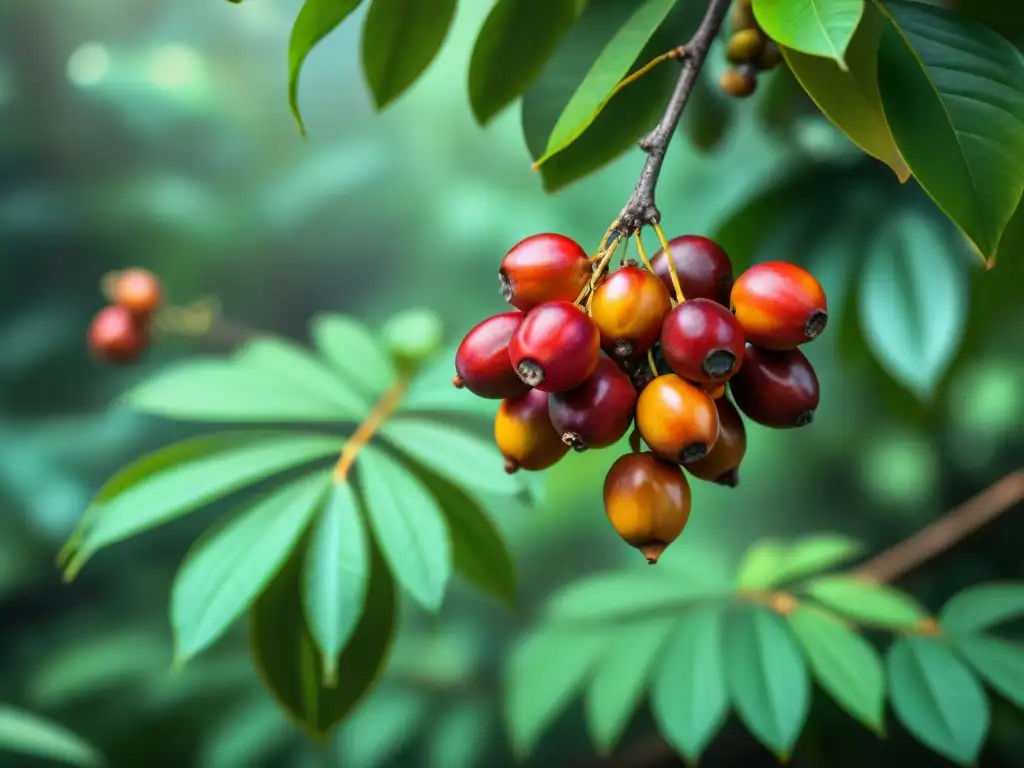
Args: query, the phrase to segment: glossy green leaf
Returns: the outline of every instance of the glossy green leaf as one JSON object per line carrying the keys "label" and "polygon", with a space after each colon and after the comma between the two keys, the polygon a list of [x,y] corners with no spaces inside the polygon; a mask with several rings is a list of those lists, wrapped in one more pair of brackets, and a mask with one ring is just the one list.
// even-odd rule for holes
{"label": "glossy green leaf", "polygon": [[808,536],[797,540],[788,547],[781,563],[774,583],[786,582],[827,571],[851,560],[862,554],[864,550],[863,544],[851,538],[836,534],[821,534]]}
{"label": "glossy green leaf", "polygon": [[885,671],[882,659],[870,643],[836,617],[810,605],[802,605],[786,618],[801,647],[813,673],[823,689],[848,713],[879,735],[884,734],[885,690]]}
{"label": "glossy green leaf", "polygon": [[943,607],[939,615],[940,623],[946,631],[958,633],[974,633],[994,627],[1006,622],[1024,617],[1024,582],[999,582],[982,584],[970,587],[953,596]]}
{"label": "glossy green leaf", "polygon": [[83,517],[82,530],[68,543],[77,550],[68,566],[68,577],[74,576],[89,558],[101,549],[166,523],[278,473],[336,454],[340,449],[340,439],[317,435],[252,433],[204,436],[176,444],[143,458],[122,470],[105,485]]}
{"label": "glossy green leaf", "polygon": [[493,731],[492,714],[475,700],[464,700],[456,703],[441,715],[437,723],[432,729],[426,752],[426,763],[429,768],[475,768],[485,763],[484,756],[488,754]]}
{"label": "glossy green leaf", "polygon": [[317,44],[344,21],[360,4],[362,0],[305,0],[292,28],[289,45],[288,59],[289,63],[289,102],[291,110],[301,132],[305,135],[305,130],[298,103],[298,93],[299,79],[303,65],[308,55]]}
{"label": "glossy green leaf", "polygon": [[859,298],[859,314],[865,340],[875,357],[894,379],[925,401],[931,398],[939,382],[951,363],[963,336],[967,315],[968,287],[956,239],[943,232],[937,223],[917,214],[906,214],[891,221],[879,234],[869,252],[862,271]]}
{"label": "glossy green leaf", "polygon": [[333,484],[326,503],[319,513],[310,538],[304,562],[302,595],[307,625],[321,653],[326,685],[336,685],[338,656],[355,628],[364,610],[370,565],[367,537],[355,492],[348,482]]}
{"label": "glossy green leaf", "polygon": [[787,547],[784,542],[772,539],[767,539],[755,543],[747,549],[740,561],[737,578],[737,588],[741,590],[756,590],[768,588],[777,582],[780,574],[783,570],[787,553]]}
{"label": "glossy green leaf", "polygon": [[655,32],[678,0],[645,0],[635,11],[603,49],[563,110],[548,139],[544,155],[536,161],[538,165],[567,147],[582,135],[609,101],[613,90],[620,80],[626,76]]}
{"label": "glossy green leaf", "polygon": [[914,626],[927,617],[926,613],[909,595],[890,586],[848,576],[827,576],[808,582],[804,587],[804,591],[827,608],[858,622],[893,628],[908,628]]}
{"label": "glossy green leaf", "polygon": [[782,618],[765,609],[745,607],[729,615],[725,642],[727,679],[732,701],[738,714],[754,736],[781,759],[787,759],[804,726],[811,700],[811,686],[810,677],[799,647],[793,635]]}
{"label": "glossy green leaf", "polygon": [[753,0],[752,8],[758,23],[770,38],[788,48],[808,54],[834,60],[842,70],[847,70],[846,51],[861,20],[865,7],[865,0]]}
{"label": "glossy green leaf", "polygon": [[723,648],[725,611],[723,605],[707,605],[688,610],[683,614],[666,645],[654,676],[651,694],[651,708],[660,733],[677,750],[689,760],[696,762],[724,723],[729,708]]}
{"label": "glossy green leaf", "polygon": [[578,0],[497,0],[476,38],[470,62],[468,86],[470,103],[477,121],[484,126],[526,90],[537,78],[569,28],[577,18],[580,4]]}
{"label": "glossy green leaf", "polygon": [[360,482],[372,530],[395,579],[425,609],[435,611],[441,606],[452,571],[452,544],[442,513],[430,492],[422,483],[399,463],[383,452],[368,447],[363,449],[357,461]]}
{"label": "glossy green leaf", "polygon": [[584,699],[584,711],[587,730],[599,754],[607,755],[615,748],[640,703],[646,689],[652,669],[660,657],[660,651],[675,623],[672,619],[657,618],[618,627],[596,665],[593,678],[587,688]]}
{"label": "glossy green leaf", "polygon": [[7,752],[88,768],[95,768],[105,764],[104,758],[95,747],[59,724],[20,709],[0,704],[0,753]]}
{"label": "glossy green leaf", "polygon": [[958,763],[966,765],[974,762],[986,736],[990,720],[989,701],[978,680],[948,647],[932,638],[911,636],[899,639],[890,648],[887,663],[891,702],[894,713],[912,735],[929,748]]}
{"label": "glossy green leaf", "polygon": [[998,34],[956,12],[920,3],[892,0],[883,6],[891,21],[882,34],[878,56],[879,89],[888,123],[898,148],[923,189],[963,231],[986,259],[994,260],[1003,231],[1021,199],[1024,188],[1024,60],[1016,49]]}
{"label": "glossy green leaf", "polygon": [[176,657],[179,663],[187,661],[211,645],[247,610],[286,561],[302,535],[327,491],[330,476],[326,470],[298,479],[266,495],[263,499],[198,540],[177,572],[171,592],[171,622],[175,633]]}
{"label": "glossy green leaf", "polygon": [[996,691],[1019,708],[1024,709],[1024,645],[997,638],[981,636],[957,637],[954,642],[956,650],[981,677]]}
{"label": "glossy green leaf", "polygon": [[396,380],[396,371],[381,342],[367,327],[357,320],[347,316],[327,314],[314,317],[311,323],[311,335],[320,353],[341,375],[344,380],[349,381],[368,397],[379,398]]}
{"label": "glossy green leaf", "polygon": [[510,740],[517,758],[525,758],[532,750],[542,735],[574,697],[606,646],[607,638],[605,634],[592,631],[576,632],[555,628],[543,629],[526,636],[513,652],[506,673],[506,714]]}
{"label": "glossy green leaf", "polygon": [[416,81],[437,55],[443,43],[455,14],[457,0],[372,0],[364,25],[361,43],[361,55],[364,72],[378,109],[383,109],[401,95]]}
{"label": "glossy green leaf", "polygon": [[339,377],[335,372],[308,350],[294,343],[278,339],[262,338],[246,344],[234,356],[234,360],[243,366],[252,366],[260,370],[261,375],[285,388],[290,388],[302,392],[306,397],[323,404],[325,408],[333,407],[350,419],[362,419],[369,410],[369,403],[350,384]]}
{"label": "glossy green leaf", "polygon": [[461,430],[439,422],[403,416],[394,418],[380,427],[379,434],[397,450],[448,480],[461,486],[486,493],[513,495],[522,490],[521,482],[504,472],[504,460],[492,440],[485,440]]}
{"label": "glossy green leaf", "polygon": [[885,117],[878,86],[877,62],[879,43],[887,21],[875,4],[869,1],[865,6],[863,17],[846,51],[847,70],[843,70],[832,60],[782,47],[783,56],[799,83],[825,116],[855,144],[868,154],[889,166],[903,182],[910,178],[911,172],[896,146]]}

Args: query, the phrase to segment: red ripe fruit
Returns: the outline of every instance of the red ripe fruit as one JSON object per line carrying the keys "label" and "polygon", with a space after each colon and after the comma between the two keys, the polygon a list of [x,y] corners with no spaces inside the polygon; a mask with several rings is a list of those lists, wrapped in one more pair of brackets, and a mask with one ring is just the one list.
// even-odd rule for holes
{"label": "red ripe fruit", "polygon": [[587,254],[581,246],[573,240],[560,234],[546,233],[528,237],[513,246],[503,257],[499,271],[500,288],[502,296],[513,306],[525,312],[543,303],[553,301],[574,301],[592,276],[592,267]]}
{"label": "red ripe fruit", "polygon": [[162,301],[162,289],[159,279],[151,272],[141,268],[130,268],[120,273],[114,282],[112,299],[114,303],[138,315],[148,315],[157,309]]}
{"label": "red ripe fruit", "polygon": [[691,381],[708,384],[726,381],[739,369],[744,353],[744,337],[743,330],[733,314],[725,307],[707,299],[688,299],[673,308],[666,318],[661,331],[661,349],[666,362],[674,372]]}
{"label": "red ripe fruit", "polygon": [[521,395],[530,389],[517,375],[510,360],[508,348],[512,336],[522,322],[524,315],[516,310],[499,314],[484,320],[469,331],[458,348],[455,358],[456,375],[452,382],[458,387],[464,387],[481,398],[499,399]]}
{"label": "red ripe fruit", "polygon": [[88,330],[88,341],[90,349],[96,357],[107,362],[122,363],[130,362],[139,356],[148,343],[148,335],[143,322],[128,309],[118,305],[112,305],[104,308],[95,315]]}
{"label": "red ripe fruit", "polygon": [[644,388],[638,399],[636,411],[636,424],[644,440],[651,450],[668,460],[686,464],[702,459],[709,454],[718,438],[719,426],[717,410],[714,401],[702,389],[674,374],[667,374],[658,377]]}
{"label": "red ripe fruit", "polygon": [[544,303],[527,313],[519,327],[513,335],[509,347],[510,359],[517,374],[526,384],[546,392],[562,392],[578,386],[593,373],[597,366],[600,353],[600,336],[596,324],[577,306],[568,300]]}
{"label": "red ripe fruit", "polygon": [[747,343],[743,363],[739,372],[730,382],[730,390],[739,409],[752,420],[766,426],[776,428],[794,428],[811,424],[820,396],[818,379],[810,362],[799,349],[780,351],[762,349]]}
{"label": "red ripe fruit", "polygon": [[731,291],[731,305],[748,341],[766,349],[787,350],[817,338],[825,329],[827,322],[827,303],[825,293],[817,279],[805,269],[787,262],[766,262],[752,267],[740,275]]}
{"label": "red ripe fruit", "polygon": [[[730,293],[733,287],[733,270],[731,262],[725,251],[711,239],[695,235],[685,235],[669,240],[669,249],[679,277],[684,296],[687,300],[700,298],[714,301],[725,306],[729,306]],[[652,269],[674,296],[667,257],[662,249],[652,258]]]}
{"label": "red ripe fruit", "polygon": [[531,471],[543,470],[555,464],[568,453],[570,446],[563,442],[560,435],[552,426],[549,415],[548,396],[537,390],[529,390],[523,395],[503,400],[499,407],[495,420],[494,431],[495,442],[505,460],[505,471],[511,474],[520,469]]}
{"label": "red ripe fruit", "polygon": [[624,437],[632,422],[637,398],[636,391],[630,379],[609,357],[601,356],[595,372],[579,386],[568,391],[552,394],[549,399],[549,409],[551,421],[556,431],[561,434],[563,441],[577,451],[608,447]]}
{"label": "red ripe fruit", "polygon": [[686,465],[686,470],[696,477],[700,479],[735,488],[739,483],[739,467],[745,455],[747,447],[747,439],[745,427],[742,417],[733,404],[727,398],[720,398],[716,403],[720,426],[719,435],[714,447],[706,458]]}
{"label": "red ripe fruit", "polygon": [[601,334],[602,347],[611,355],[621,360],[628,359],[646,352],[657,341],[663,321],[671,308],[670,296],[662,282],[650,272],[635,265],[628,264],[609,275],[595,290],[591,305],[591,315]]}

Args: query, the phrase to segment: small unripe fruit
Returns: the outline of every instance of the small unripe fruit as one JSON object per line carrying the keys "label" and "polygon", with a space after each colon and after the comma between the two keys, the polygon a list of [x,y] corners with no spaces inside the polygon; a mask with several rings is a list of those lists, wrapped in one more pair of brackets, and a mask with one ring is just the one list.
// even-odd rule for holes
{"label": "small unripe fruit", "polygon": [[727,398],[720,398],[716,403],[720,426],[719,435],[714,447],[708,456],[699,461],[686,465],[686,470],[696,477],[704,480],[735,488],[739,482],[739,467],[745,455],[747,444],[745,425],[741,416],[733,404]]}
{"label": "small unripe fruit", "polygon": [[640,550],[650,564],[655,564],[663,552],[682,532],[689,518],[691,507],[691,493],[689,483],[678,465],[665,461],[650,452],[635,453],[622,456],[613,463],[605,478],[603,494],[606,513],[615,530],[626,543]]}
{"label": "small unripe fruit", "polygon": [[702,389],[674,374],[667,374],[658,377],[644,388],[638,399],[636,411],[636,424],[646,444],[657,454],[668,460],[686,464],[702,459],[710,453],[717,439],[719,430],[718,416],[714,401]]}
{"label": "small unripe fruit", "polygon": [[[725,251],[711,239],[695,235],[684,235],[670,240],[668,245],[686,300],[704,298],[728,306],[733,283],[733,270],[731,262]],[[669,291],[673,291],[668,261],[663,249],[652,258],[652,268]]]}
{"label": "small unripe fruit", "polygon": [[734,32],[758,27],[755,16],[754,16],[751,3],[747,0],[737,0],[733,6],[731,14],[731,25]]}
{"label": "small unripe fruit", "polygon": [[511,305],[525,312],[545,302],[554,301],[574,301],[591,278],[592,267],[587,254],[581,246],[571,239],[560,234],[546,233],[526,238],[515,245],[503,257],[499,271],[500,287],[502,295]]}
{"label": "small unripe fruit", "polygon": [[754,62],[758,70],[767,71],[774,69],[782,62],[783,58],[780,47],[774,41],[767,39],[760,53]]}
{"label": "small unripe fruit", "polygon": [[159,280],[152,272],[141,268],[130,268],[120,273],[114,282],[112,296],[114,303],[137,315],[149,315],[159,307],[162,301],[162,288]]}
{"label": "small unripe fruit", "polygon": [[499,407],[494,424],[495,443],[505,459],[505,471],[512,473],[520,469],[536,471],[545,469],[555,464],[568,453],[569,449],[551,423],[549,416],[548,397],[545,393],[535,390],[531,390],[522,395],[503,400]]}
{"label": "small unripe fruit", "polygon": [[744,337],[743,330],[732,313],[720,304],[706,299],[692,299],[683,302],[675,307],[665,319],[660,339],[661,349],[667,363],[675,373],[690,381],[702,383],[714,383],[726,381],[737,371],[744,355]]}
{"label": "small unripe fruit", "polygon": [[609,275],[594,292],[591,305],[591,315],[600,332],[602,347],[617,359],[628,359],[646,352],[658,338],[663,320],[671,308],[671,301],[668,292],[662,282],[653,273],[634,265],[626,265]]}
{"label": "small unripe fruit", "polygon": [[800,427],[810,424],[819,403],[820,392],[818,379],[810,362],[800,350],[777,351],[763,349],[748,343],[741,369],[730,382],[729,387],[738,408],[750,419],[765,426],[782,429]]}
{"label": "small unripe fruit", "polygon": [[729,41],[727,49],[727,57],[731,62],[738,64],[752,61],[758,58],[764,48],[765,38],[758,28],[748,28],[741,30],[735,31]]}
{"label": "small unripe fruit", "polygon": [[720,86],[724,92],[733,97],[738,98],[748,97],[755,92],[757,84],[756,70],[746,65],[741,65],[726,70],[720,77]]}
{"label": "small unripe fruit", "polygon": [[477,396],[489,399],[499,399],[516,396],[524,393],[530,389],[518,376],[510,360],[508,347],[512,336],[525,316],[519,311],[500,313],[483,321],[467,332],[456,353],[455,360],[456,377],[453,381],[457,387],[464,387]]}
{"label": "small unripe fruit", "polygon": [[596,324],[577,306],[568,300],[544,303],[527,313],[519,327],[513,335],[509,347],[510,359],[518,375],[526,384],[546,392],[562,392],[578,386],[596,370],[600,353],[600,336]]}
{"label": "small unripe fruit", "polygon": [[826,297],[821,285],[811,273],[795,264],[775,261],[755,265],[740,275],[731,291],[731,305],[748,341],[766,349],[787,350],[817,338],[826,327],[828,315]]}
{"label": "small unripe fruit", "polygon": [[637,396],[636,391],[630,379],[610,358],[602,356],[594,373],[579,386],[570,390],[550,395],[549,408],[551,422],[566,444],[578,451],[608,447],[624,437],[633,420]]}
{"label": "small unripe fruit", "polygon": [[125,363],[135,360],[145,348],[148,342],[148,335],[141,319],[123,306],[111,305],[100,310],[92,319],[88,332],[88,344],[93,354],[100,360],[116,363]]}

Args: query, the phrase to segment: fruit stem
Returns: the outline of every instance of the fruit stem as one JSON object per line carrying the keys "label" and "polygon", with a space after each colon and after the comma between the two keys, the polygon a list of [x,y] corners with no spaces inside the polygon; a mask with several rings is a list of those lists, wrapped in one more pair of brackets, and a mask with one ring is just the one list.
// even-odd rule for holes
{"label": "fruit stem", "polygon": [[647,356],[648,364],[654,376],[657,377],[659,374],[652,349],[648,349]]}
{"label": "fruit stem", "polygon": [[658,222],[654,222],[652,226],[656,234],[664,252],[677,303],[682,303],[685,299],[674,260],[671,253],[669,242],[664,231]]}
{"label": "fruit stem", "polygon": [[340,483],[345,482],[360,450],[367,445],[382,425],[394,412],[400,404],[408,386],[408,379],[399,379],[383,394],[351,437],[345,444],[336,464],[333,474],[333,483]]}
{"label": "fruit stem", "polygon": [[152,327],[158,333],[189,338],[197,338],[207,335],[213,328],[221,313],[220,302],[216,297],[202,297],[185,306],[167,305],[160,308],[153,318]]}
{"label": "fruit stem", "polygon": [[629,75],[619,81],[606,98],[606,103],[627,86],[638,80],[654,68],[663,62],[671,59],[682,58],[687,54],[684,46],[678,46],[657,56]]}
{"label": "fruit stem", "polygon": [[583,302],[591,295],[596,287],[597,280],[605,272],[610,261],[622,239],[622,234],[616,231],[613,239],[594,259],[600,259],[597,265],[593,270],[591,278],[583,288],[577,297],[574,303],[579,306],[583,306]]}

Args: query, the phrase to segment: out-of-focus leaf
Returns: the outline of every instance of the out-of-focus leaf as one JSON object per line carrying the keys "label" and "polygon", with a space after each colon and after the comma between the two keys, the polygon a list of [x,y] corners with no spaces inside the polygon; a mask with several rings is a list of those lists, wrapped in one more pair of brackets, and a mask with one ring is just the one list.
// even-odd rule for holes
{"label": "out-of-focus leaf", "polygon": [[451,345],[424,366],[412,381],[397,412],[402,413],[448,413],[480,415],[493,421],[500,401],[477,397],[466,390],[456,388],[452,382],[455,373],[454,362],[457,345]]}
{"label": "out-of-focus leaf", "polygon": [[859,622],[899,629],[911,628],[927,617],[926,613],[909,595],[890,586],[848,576],[826,576],[808,582],[804,587],[805,591],[824,606],[842,615]]}
{"label": "out-of-focus leaf", "polygon": [[990,686],[1019,708],[1024,708],[1024,645],[996,638],[981,636],[956,637],[954,644],[956,650]]}
{"label": "out-of-focus leaf", "polygon": [[210,737],[205,742],[198,757],[199,768],[236,768],[241,765],[249,765],[288,743],[294,733],[292,726],[270,699],[262,697],[244,703],[231,711],[217,723]]}
{"label": "out-of-focus leaf", "polygon": [[317,472],[285,485],[198,540],[177,573],[171,592],[171,619],[175,634],[177,660],[183,662],[196,655],[217,640],[239,616],[247,610],[288,558],[323,498],[329,482],[328,472]]}
{"label": "out-of-focus leaf", "polygon": [[393,358],[404,370],[413,371],[438,351],[443,339],[443,324],[441,318],[434,310],[424,307],[411,307],[395,314],[382,327],[380,333],[381,339]]}
{"label": "out-of-focus leaf", "polygon": [[865,0],[754,0],[752,6],[755,18],[770,38],[787,47],[808,54],[834,60],[844,71],[847,67],[845,54],[864,13]]}
{"label": "out-of-focus leaf", "polygon": [[788,547],[773,584],[786,582],[827,571],[860,555],[864,550],[863,544],[848,537],[836,534],[822,534],[809,536],[799,539]]}
{"label": "out-of-focus leaf", "polygon": [[[679,129],[691,142],[698,149],[703,152],[709,152],[719,146],[728,130],[733,116],[732,107],[726,96],[718,90],[706,74],[695,80]],[[716,46],[710,55],[714,56],[717,51]]]}
{"label": "out-of-focus leaf", "polygon": [[340,315],[325,314],[314,317],[311,323],[311,334],[320,353],[341,375],[346,381],[350,381],[369,397],[378,398],[395,382],[396,372],[380,340],[364,325],[354,318]]}
{"label": "out-of-focus leaf", "polygon": [[5,705],[0,705],[0,752],[10,752],[88,768],[94,768],[105,764],[104,758],[96,748],[80,737],[58,724],[25,711]]}
{"label": "out-of-focus leaf", "polygon": [[390,685],[386,683],[379,688],[347,720],[336,741],[335,752],[338,764],[353,768],[377,768],[394,760],[421,731],[431,710],[431,701],[424,692],[406,686]]}
{"label": "out-of-focus leaf", "polygon": [[754,544],[744,553],[739,566],[737,580],[737,588],[741,590],[754,590],[767,588],[778,581],[778,574],[783,570],[788,548],[784,542],[772,539],[767,539]]}
{"label": "out-of-focus leaf", "polygon": [[432,730],[426,752],[426,760],[429,768],[475,768],[483,764],[483,757],[487,752],[494,728],[490,714],[480,701],[464,700],[456,703],[440,716],[439,720]]}
{"label": "out-of-focus leaf", "polygon": [[958,633],[975,633],[1024,616],[1024,582],[997,582],[972,586],[953,596],[943,607],[939,615],[940,623],[946,631]]}

